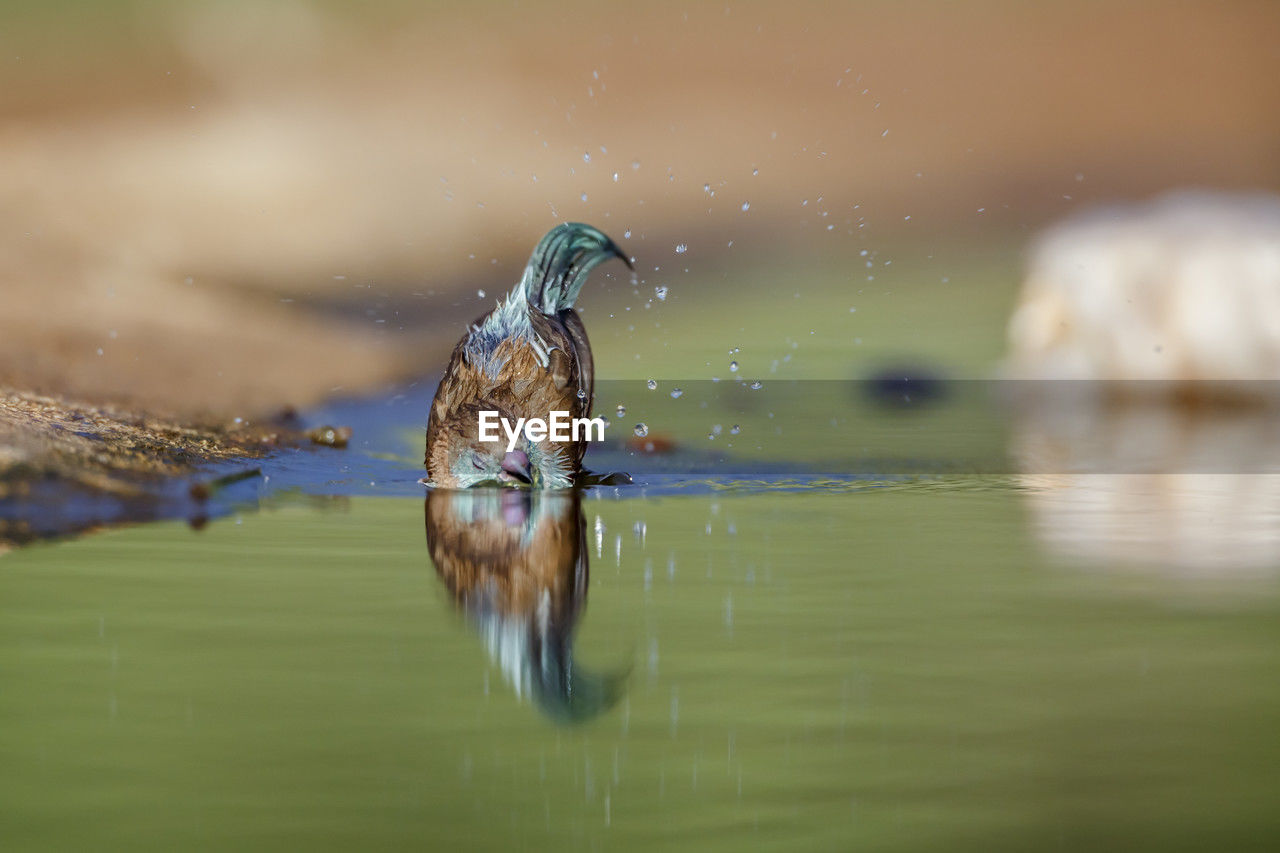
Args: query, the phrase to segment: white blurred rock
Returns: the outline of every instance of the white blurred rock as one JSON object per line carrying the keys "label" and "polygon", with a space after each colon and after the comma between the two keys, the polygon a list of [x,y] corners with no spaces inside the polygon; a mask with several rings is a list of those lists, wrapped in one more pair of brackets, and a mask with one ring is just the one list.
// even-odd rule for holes
{"label": "white blurred rock", "polygon": [[1275,577],[1280,567],[1280,382],[1280,366],[1280,196],[1181,192],[1145,204],[1113,208],[1068,220],[1046,231],[1033,248],[1019,303],[1010,322],[1006,376],[1032,380],[1081,380],[1014,383],[1013,451],[1023,473],[1020,479],[1036,537],[1047,550],[1083,568],[1107,571],[1139,567],[1170,576],[1217,578]]}
{"label": "white blurred rock", "polygon": [[1142,205],[1114,208],[1071,219],[1047,231],[1034,246],[1020,299],[1009,325],[1009,374],[1020,378],[1157,380],[1280,379],[1280,197],[1262,194],[1245,195],[1181,192]]}

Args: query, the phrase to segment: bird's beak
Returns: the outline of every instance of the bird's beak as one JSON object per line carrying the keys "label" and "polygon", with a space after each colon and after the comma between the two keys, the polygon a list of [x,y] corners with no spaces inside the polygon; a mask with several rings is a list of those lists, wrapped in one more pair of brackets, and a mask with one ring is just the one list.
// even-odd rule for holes
{"label": "bird's beak", "polygon": [[505,453],[501,463],[502,473],[501,478],[508,482],[520,482],[526,484],[532,484],[531,468],[529,457],[524,451],[516,450]]}

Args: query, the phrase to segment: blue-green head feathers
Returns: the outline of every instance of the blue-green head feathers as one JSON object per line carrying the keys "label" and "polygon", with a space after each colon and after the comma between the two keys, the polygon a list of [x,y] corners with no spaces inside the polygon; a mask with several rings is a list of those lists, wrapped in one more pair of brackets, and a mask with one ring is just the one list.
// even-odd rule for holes
{"label": "blue-green head feathers", "polygon": [[630,260],[608,236],[594,227],[581,223],[564,223],[550,230],[536,246],[526,268],[520,285],[530,306],[552,316],[562,310],[572,308],[591,270],[612,257],[620,258],[629,268],[634,269]]}

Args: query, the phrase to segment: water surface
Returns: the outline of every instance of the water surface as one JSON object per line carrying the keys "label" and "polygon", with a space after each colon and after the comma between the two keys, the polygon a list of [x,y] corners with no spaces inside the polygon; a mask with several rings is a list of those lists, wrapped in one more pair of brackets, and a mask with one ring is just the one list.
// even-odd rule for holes
{"label": "water surface", "polygon": [[[1167,475],[885,474],[743,465],[722,476],[702,449],[666,462],[616,449],[592,457],[631,468],[640,485],[586,490],[579,500],[496,495],[430,503],[415,478],[421,389],[370,403],[348,403],[320,415],[358,424],[356,446],[270,460],[262,478],[232,488],[224,514],[198,529],[176,520],[20,549],[0,558],[0,831],[7,849],[65,848],[546,849],[799,849],[1031,848],[1036,846],[1268,847],[1276,838],[1280,652],[1276,483],[1269,476],[1204,472]],[[973,452],[1004,461],[1005,448],[986,433]]]}
{"label": "water surface", "polygon": [[128,529],[7,555],[0,573],[0,746],[4,834],[16,848],[40,846],[399,846],[425,842],[498,848],[680,845],[740,849],[744,844],[897,847],[931,844],[1019,847],[1100,842],[1236,845],[1275,835],[1280,604],[1272,578],[1172,580],[1158,573],[1078,566],[1052,557],[1029,536],[1021,494],[1005,486],[960,481],[835,493],[757,493],[583,502],[591,573],[588,600],[573,642],[576,665],[602,672],[628,671],[624,697],[593,719],[567,725],[518,690],[473,621],[457,605],[428,558],[421,498],[284,499],[195,531],[178,522]]}

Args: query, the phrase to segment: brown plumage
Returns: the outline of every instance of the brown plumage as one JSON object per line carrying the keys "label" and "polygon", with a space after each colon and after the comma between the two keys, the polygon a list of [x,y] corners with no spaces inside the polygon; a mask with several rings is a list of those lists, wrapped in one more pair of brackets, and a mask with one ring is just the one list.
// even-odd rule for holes
{"label": "brown plumage", "polygon": [[475,322],[455,348],[432,404],[426,437],[425,466],[433,486],[462,488],[479,485],[531,485],[538,488],[562,488],[572,485],[586,452],[587,440],[530,442],[522,435],[515,450],[508,451],[505,434],[496,442],[480,442],[479,423],[481,411],[494,411],[514,425],[519,418],[549,418],[552,411],[568,412],[571,418],[589,417],[593,398],[594,364],[586,328],[572,306],[590,270],[612,256],[632,264],[605,234],[583,224],[567,223],[550,230],[535,249],[520,283],[498,306]]}

